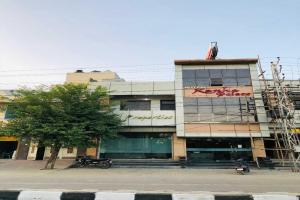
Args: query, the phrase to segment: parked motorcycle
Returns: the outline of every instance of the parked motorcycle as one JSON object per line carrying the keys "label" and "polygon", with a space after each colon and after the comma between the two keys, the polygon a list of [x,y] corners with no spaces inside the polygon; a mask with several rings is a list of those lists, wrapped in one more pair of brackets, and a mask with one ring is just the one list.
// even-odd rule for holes
{"label": "parked motorcycle", "polygon": [[76,166],[81,168],[86,167],[96,167],[104,169],[107,169],[111,167],[112,165],[112,160],[107,158],[99,159],[93,159],[87,156],[83,156],[85,157],[78,157],[76,160]]}
{"label": "parked motorcycle", "polygon": [[248,164],[245,160],[241,159],[237,159],[239,160],[236,160],[236,164],[235,169],[237,173],[241,175],[245,175],[245,174],[250,172],[250,169]]}

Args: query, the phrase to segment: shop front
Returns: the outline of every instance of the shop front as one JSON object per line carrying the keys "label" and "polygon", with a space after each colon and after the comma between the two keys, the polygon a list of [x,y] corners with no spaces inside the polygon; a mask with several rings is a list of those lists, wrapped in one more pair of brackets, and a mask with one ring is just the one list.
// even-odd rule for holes
{"label": "shop front", "polygon": [[18,142],[16,137],[12,136],[0,136],[0,159],[11,159],[13,156],[14,151],[16,151],[17,150]]}
{"label": "shop front", "polygon": [[190,138],[186,140],[187,150],[187,154],[189,161],[194,162],[212,162],[236,160],[236,159],[243,158],[248,160],[252,160],[252,155],[251,140],[248,138]]}
{"label": "shop front", "polygon": [[126,159],[167,159],[172,158],[172,134],[168,133],[121,133],[115,138],[111,138],[103,139],[100,146],[100,157],[103,158]]}

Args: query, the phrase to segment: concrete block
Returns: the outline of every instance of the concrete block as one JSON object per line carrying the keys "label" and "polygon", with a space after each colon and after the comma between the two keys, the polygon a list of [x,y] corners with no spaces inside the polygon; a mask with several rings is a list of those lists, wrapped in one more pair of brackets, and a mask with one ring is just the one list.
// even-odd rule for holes
{"label": "concrete block", "polygon": [[173,194],[172,197],[173,200],[214,200],[214,195],[208,194]]}
{"label": "concrete block", "polygon": [[96,195],[95,200],[134,200],[135,198],[135,193],[118,193],[102,192],[97,192]]}
{"label": "concrete block", "polygon": [[62,192],[43,191],[42,191],[22,191],[19,195],[18,200],[50,200],[60,200],[60,198],[62,194]]}
{"label": "concrete block", "polygon": [[264,194],[262,195],[252,195],[254,200],[299,200],[298,197],[289,195],[280,195],[276,194],[272,195]]}

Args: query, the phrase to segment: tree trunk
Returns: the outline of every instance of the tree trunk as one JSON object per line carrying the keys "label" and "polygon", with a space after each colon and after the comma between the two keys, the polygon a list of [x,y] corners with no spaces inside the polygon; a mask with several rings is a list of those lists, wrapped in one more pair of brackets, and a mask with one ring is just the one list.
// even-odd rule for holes
{"label": "tree trunk", "polygon": [[45,165],[44,169],[47,169],[49,164],[51,164],[51,169],[53,169],[55,165],[55,163],[57,159],[59,151],[61,147],[60,146],[56,146],[52,148],[52,151],[50,156]]}

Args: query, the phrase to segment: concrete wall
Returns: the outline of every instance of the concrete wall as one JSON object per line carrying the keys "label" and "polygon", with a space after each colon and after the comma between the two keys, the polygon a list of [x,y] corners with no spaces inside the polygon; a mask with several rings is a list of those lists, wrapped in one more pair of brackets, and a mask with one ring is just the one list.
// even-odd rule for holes
{"label": "concrete wall", "polygon": [[162,81],[154,82],[156,81],[140,82],[135,82],[129,81],[131,82],[106,81],[102,81],[98,82],[91,82],[89,86],[91,89],[95,89],[98,86],[106,87],[110,95],[119,95],[117,96],[124,95],[175,95],[174,85],[174,81]]}
{"label": "concrete wall", "polygon": [[251,142],[252,152],[254,161],[257,157],[266,157],[265,147],[264,146],[264,142],[262,138],[253,138]]}
{"label": "concrete wall", "polygon": [[177,137],[176,133],[174,133],[172,139],[172,159],[175,160],[179,160],[179,157],[185,157],[187,156],[186,151],[186,140],[185,138],[181,138]]}

